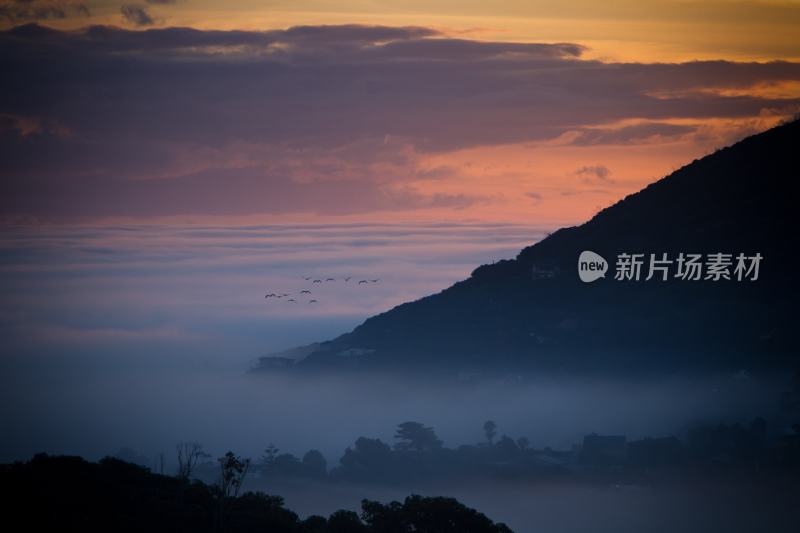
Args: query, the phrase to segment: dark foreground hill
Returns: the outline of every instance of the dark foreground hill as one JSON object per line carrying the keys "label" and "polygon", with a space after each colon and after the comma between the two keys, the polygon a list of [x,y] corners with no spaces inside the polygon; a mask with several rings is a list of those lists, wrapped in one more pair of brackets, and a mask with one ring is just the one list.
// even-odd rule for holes
{"label": "dark foreground hill", "polygon": [[[296,368],[386,368],[411,370],[482,371],[534,370],[595,371],[760,370],[797,366],[797,313],[798,281],[797,192],[800,120],[755,135],[694,162],[604,210],[582,226],[561,229],[540,242],[521,251],[515,259],[478,267],[469,278],[439,293],[401,306],[367,320],[353,331],[319,345]],[[578,278],[578,257],[584,249],[596,252],[608,261],[608,274],[591,284]],[[641,280],[614,280],[618,255],[644,253]],[[705,267],[699,280],[676,279],[678,254],[700,253]],[[732,254],[727,279],[706,279],[709,254]],[[758,279],[752,281],[753,273],[738,282],[735,267],[739,253],[749,257],[762,255]],[[650,253],[660,259],[665,252],[671,262],[666,282],[659,271],[647,282]]]}
{"label": "dark foreground hill", "polygon": [[512,533],[505,525],[493,523],[490,519],[450,498],[410,496],[403,503],[393,502],[385,505],[374,501],[363,500],[361,515],[351,511],[337,511],[328,518],[312,516],[302,520],[293,512],[285,508],[281,497],[249,492],[237,497],[221,495],[217,488],[199,482],[153,474],[148,469],[108,457],[99,463],[90,463],[78,457],[54,457],[39,455],[29,462],[0,466],[0,494],[2,498],[4,523],[19,531],[142,532],[184,532],[337,533],[392,533],[400,531],[417,531],[421,533]]}

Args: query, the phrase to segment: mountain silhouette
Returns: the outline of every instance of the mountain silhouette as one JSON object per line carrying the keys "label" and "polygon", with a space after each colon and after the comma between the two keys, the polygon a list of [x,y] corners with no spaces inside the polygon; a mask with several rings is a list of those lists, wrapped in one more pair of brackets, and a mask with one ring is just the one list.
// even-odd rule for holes
{"label": "mountain silhouette", "polygon": [[[604,210],[580,226],[561,229],[519,253],[516,258],[477,268],[470,277],[440,292],[370,318],[349,333],[315,347],[311,354],[295,365],[299,369],[328,368],[386,368],[400,370],[535,370],[603,372],[709,370],[767,370],[797,366],[796,332],[798,283],[797,192],[800,121],[796,120],[743,140],[691,163]],[[679,253],[728,254],[762,255],[758,280],[687,280],[674,278],[675,263],[667,281],[646,278],[650,253],[676,260]],[[578,278],[578,256],[586,249],[607,259],[609,273],[591,284]],[[641,281],[614,280],[618,254],[645,254]]]}

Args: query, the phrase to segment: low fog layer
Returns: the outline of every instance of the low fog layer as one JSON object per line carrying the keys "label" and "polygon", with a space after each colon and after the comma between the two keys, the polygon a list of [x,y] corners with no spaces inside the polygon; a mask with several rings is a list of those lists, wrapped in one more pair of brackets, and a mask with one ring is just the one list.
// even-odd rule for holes
{"label": "low fog layer", "polygon": [[358,436],[377,437],[392,444],[396,425],[409,419],[433,426],[448,448],[484,441],[482,423],[490,419],[498,423],[498,434],[528,438],[532,446],[568,449],[588,433],[623,434],[633,438],[682,434],[691,422],[746,422],[757,416],[775,415],[781,386],[772,381],[739,376],[685,379],[673,378],[635,382],[586,379],[539,379],[518,384],[500,380],[471,384],[432,382],[376,376],[294,378],[244,374],[240,371],[193,367],[191,360],[167,368],[147,359],[110,367],[68,366],[62,361],[48,368],[5,368],[2,401],[5,407],[0,424],[9,429],[2,445],[2,460],[21,459],[39,451],[76,454],[96,459],[127,446],[153,459],[162,451],[173,461],[174,445],[180,441],[197,441],[216,457],[229,449],[258,460],[269,443],[298,456],[312,448],[321,450],[332,467]]}

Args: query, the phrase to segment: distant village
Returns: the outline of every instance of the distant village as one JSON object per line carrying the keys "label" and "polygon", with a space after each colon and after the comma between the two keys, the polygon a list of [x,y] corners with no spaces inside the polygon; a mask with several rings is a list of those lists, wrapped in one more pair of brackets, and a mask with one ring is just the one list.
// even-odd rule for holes
{"label": "distant village", "polygon": [[[391,484],[403,482],[494,479],[531,480],[560,478],[613,483],[637,483],[666,481],[701,475],[747,476],[772,472],[782,476],[793,476],[800,470],[800,424],[776,438],[768,437],[767,422],[760,417],[745,424],[719,424],[693,427],[683,438],[669,436],[630,440],[624,435],[587,434],[568,451],[534,447],[525,437],[515,438],[499,434],[497,425],[491,421],[483,423],[485,441],[451,448],[445,447],[433,428],[417,422],[405,422],[397,426],[394,443],[390,444],[377,438],[360,437],[346,449],[336,465],[329,465],[322,453],[313,449],[298,457],[270,444],[259,459],[248,461],[250,482],[275,482],[283,480],[311,480],[333,482],[367,482]],[[204,452],[198,443],[181,443],[184,457],[179,457],[181,475],[211,482],[219,477],[219,463]],[[131,450],[123,449],[117,454],[117,458],[147,466],[157,472],[164,469],[164,460],[155,465]],[[187,471],[187,452],[190,444],[192,457]]]}

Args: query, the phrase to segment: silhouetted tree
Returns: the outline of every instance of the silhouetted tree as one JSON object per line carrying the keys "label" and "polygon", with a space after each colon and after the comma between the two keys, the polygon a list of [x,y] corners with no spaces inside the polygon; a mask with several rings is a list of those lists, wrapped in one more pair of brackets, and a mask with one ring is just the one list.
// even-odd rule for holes
{"label": "silhouetted tree", "polygon": [[219,499],[225,502],[224,511],[224,517],[217,532],[231,533],[248,532],[275,532],[298,533],[298,518],[297,514],[285,508],[283,498],[279,496],[269,495],[259,492],[247,492],[236,498]]}
{"label": "silhouetted tree", "polygon": [[413,495],[406,498],[403,504],[395,501],[385,505],[378,502],[366,500],[362,500],[362,516],[371,533],[415,532],[456,533],[511,533],[510,529],[503,524],[495,524],[483,514],[467,507],[452,498],[436,497],[424,497]]}
{"label": "silhouetted tree", "polygon": [[516,443],[520,450],[526,450],[530,445],[530,441],[525,437],[521,437],[517,439]]}
{"label": "silhouetted tree", "polygon": [[330,531],[328,527],[328,520],[324,517],[317,515],[311,515],[301,522],[301,531],[304,533],[327,533]]}
{"label": "silhouetted tree", "polygon": [[356,513],[352,511],[340,510],[335,512],[329,517],[327,525],[326,533],[353,533],[366,532],[367,529]]}
{"label": "silhouetted tree", "polygon": [[302,463],[310,475],[317,477],[323,477],[327,475],[327,462],[322,453],[317,450],[310,450],[302,457]]}
{"label": "silhouetted tree", "polygon": [[347,476],[357,478],[372,478],[384,476],[391,468],[393,464],[391,448],[379,439],[372,439],[360,437],[356,441],[353,447],[348,447],[340,460],[343,471]]}
{"label": "silhouetted tree", "polygon": [[286,453],[277,455],[271,463],[266,468],[268,472],[283,477],[292,477],[304,474],[304,467],[297,457],[288,453]]}
{"label": "silhouetted tree", "polygon": [[202,445],[196,442],[179,442],[176,447],[177,451],[178,469],[177,477],[184,479],[189,479],[194,469],[199,461],[204,458],[211,457],[203,451]]}
{"label": "silhouetted tree", "polygon": [[493,420],[489,420],[484,423],[483,427],[486,438],[490,445],[492,445],[496,434],[497,425]]}
{"label": "silhouetted tree", "polygon": [[220,473],[219,488],[223,497],[236,497],[243,483],[250,465],[250,459],[237,456],[230,450],[224,456],[218,459],[220,466]]}
{"label": "silhouetted tree", "polygon": [[266,465],[270,465],[274,461],[280,450],[272,443],[270,443],[265,450],[262,458],[262,462]]}
{"label": "silhouetted tree", "polygon": [[427,427],[422,424],[417,422],[410,421],[399,424],[395,436],[399,441],[394,447],[399,451],[412,450],[419,452],[440,449],[442,446],[442,442],[436,435],[432,427]]}

